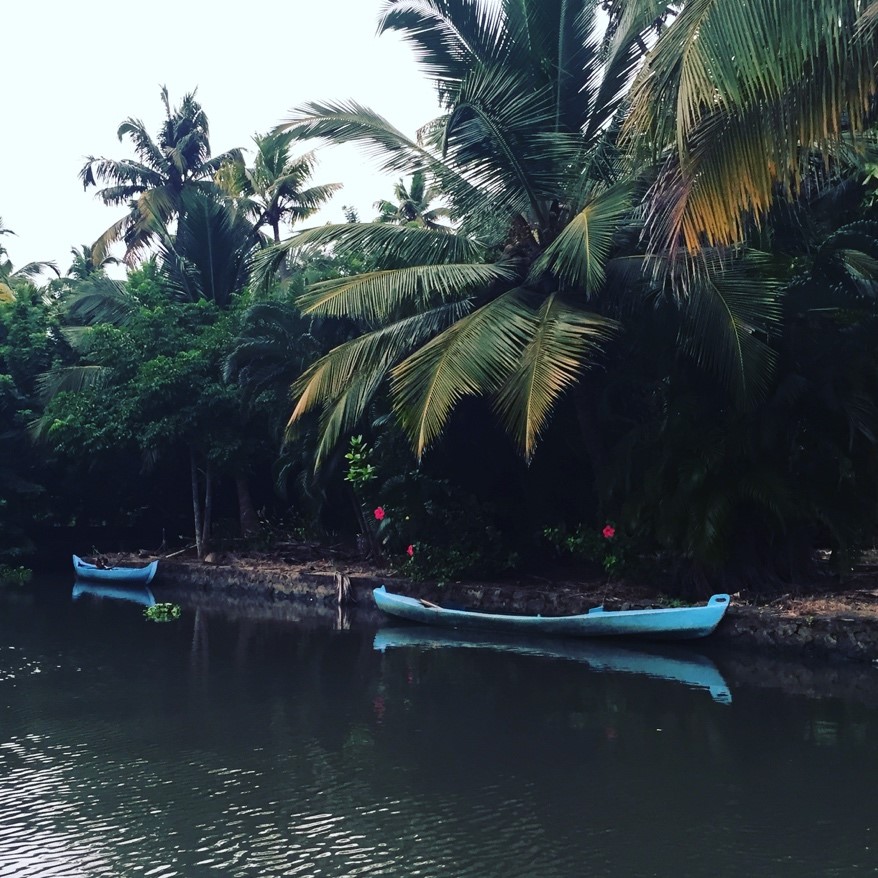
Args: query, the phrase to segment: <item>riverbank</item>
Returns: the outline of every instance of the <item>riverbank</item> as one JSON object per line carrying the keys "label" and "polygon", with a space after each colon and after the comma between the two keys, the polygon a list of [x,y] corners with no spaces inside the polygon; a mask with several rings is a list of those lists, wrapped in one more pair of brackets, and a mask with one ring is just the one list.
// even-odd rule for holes
{"label": "riverbank", "polygon": [[[579,614],[602,603],[614,609],[661,605],[669,602],[645,583],[597,581],[534,577],[508,582],[416,583],[399,576],[392,571],[359,563],[349,558],[315,557],[305,561],[291,553],[275,552],[212,557],[210,564],[183,556],[162,560],[155,584],[158,592],[168,583],[179,589],[227,595],[244,595],[269,601],[288,600],[332,604],[337,601],[340,576],[348,589],[349,599],[361,608],[374,607],[370,591],[383,583],[392,591],[442,603],[446,601],[488,611],[552,615]],[[802,588],[769,601],[761,601],[742,593],[735,594],[727,615],[711,639],[738,649],[814,656],[823,659],[878,663],[878,575],[868,569],[856,574],[844,587]]]}

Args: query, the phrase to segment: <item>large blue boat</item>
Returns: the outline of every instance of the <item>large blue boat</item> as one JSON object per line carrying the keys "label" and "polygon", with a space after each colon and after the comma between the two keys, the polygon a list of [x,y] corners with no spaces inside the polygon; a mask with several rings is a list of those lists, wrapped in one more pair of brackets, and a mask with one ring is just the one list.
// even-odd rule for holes
{"label": "large blue boat", "polygon": [[155,576],[158,564],[158,559],[143,567],[103,567],[85,562],[78,555],[72,555],[74,570],[78,579],[89,581],[110,583],[110,582],[148,585]]}
{"label": "large blue boat", "polygon": [[582,637],[631,636],[656,639],[692,639],[706,636],[713,632],[723,617],[729,605],[729,594],[714,594],[704,606],[608,611],[598,606],[583,614],[564,616],[532,616],[489,613],[444,608],[428,601],[387,592],[383,585],[372,591],[377,607],[389,615],[427,624],[458,628],[487,629]]}

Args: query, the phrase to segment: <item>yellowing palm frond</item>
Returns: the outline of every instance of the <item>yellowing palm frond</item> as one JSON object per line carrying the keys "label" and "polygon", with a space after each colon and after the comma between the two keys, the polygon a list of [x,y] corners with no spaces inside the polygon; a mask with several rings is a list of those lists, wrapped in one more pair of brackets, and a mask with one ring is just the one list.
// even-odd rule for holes
{"label": "yellowing palm frond", "polygon": [[797,6],[770,0],[753,0],[745,5],[718,0],[690,0],[658,40],[632,88],[632,106],[623,133],[629,144],[656,157],[670,149],[672,156],[654,191],[653,221],[658,219],[656,247],[682,242],[690,252],[709,245],[731,245],[741,240],[741,215],[747,212],[760,221],[778,186],[792,194],[810,150],[828,151],[846,138],[857,136],[869,123],[870,103],[876,91],[875,65],[878,60],[878,42],[857,32],[856,22],[863,9],[863,0],[818,0]]}
{"label": "yellowing palm frond", "polygon": [[391,367],[411,350],[467,313],[470,306],[465,301],[442,305],[426,313],[400,320],[338,346],[311,365],[292,387],[297,401],[289,422],[290,427],[312,409],[323,408],[320,448],[315,462],[318,466],[343,432],[354,427]]}

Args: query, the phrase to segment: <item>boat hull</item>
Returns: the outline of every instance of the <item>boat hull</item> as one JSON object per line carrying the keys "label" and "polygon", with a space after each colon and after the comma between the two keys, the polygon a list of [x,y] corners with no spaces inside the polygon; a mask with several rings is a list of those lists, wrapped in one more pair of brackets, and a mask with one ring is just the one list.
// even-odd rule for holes
{"label": "boat hull", "polygon": [[713,632],[726,612],[730,599],[728,594],[713,595],[705,606],[617,611],[606,611],[601,608],[595,608],[585,614],[561,617],[508,615],[447,609],[432,605],[426,605],[417,599],[390,593],[382,586],[372,591],[377,607],[392,616],[426,624],[465,629],[485,629],[581,637],[639,637],[647,639],[694,639],[707,636]]}
{"label": "boat hull", "polygon": [[73,565],[75,573],[78,579],[87,581],[103,583],[126,583],[148,585],[153,579],[157,571],[158,561],[154,561],[144,567],[138,568],[121,567],[101,568],[83,561],[79,556],[73,555]]}

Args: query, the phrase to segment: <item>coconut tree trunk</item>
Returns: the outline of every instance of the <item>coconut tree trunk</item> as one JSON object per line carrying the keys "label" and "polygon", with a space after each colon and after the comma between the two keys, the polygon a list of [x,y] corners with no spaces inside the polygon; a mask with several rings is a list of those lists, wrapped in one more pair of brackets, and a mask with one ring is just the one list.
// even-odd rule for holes
{"label": "coconut tree trunk", "polygon": [[204,551],[202,535],[203,526],[202,521],[202,513],[199,492],[197,460],[194,449],[190,448],[190,465],[191,483],[196,549],[199,560],[203,559],[204,555]]}
{"label": "coconut tree trunk", "polygon": [[258,517],[251,495],[249,479],[242,472],[235,476],[239,510],[239,518],[242,537],[248,538],[258,534]]}
{"label": "coconut tree trunk", "polygon": [[205,553],[208,551],[211,536],[212,516],[213,494],[213,477],[212,468],[209,461],[206,466],[205,485],[205,495],[202,540],[202,547]]}

